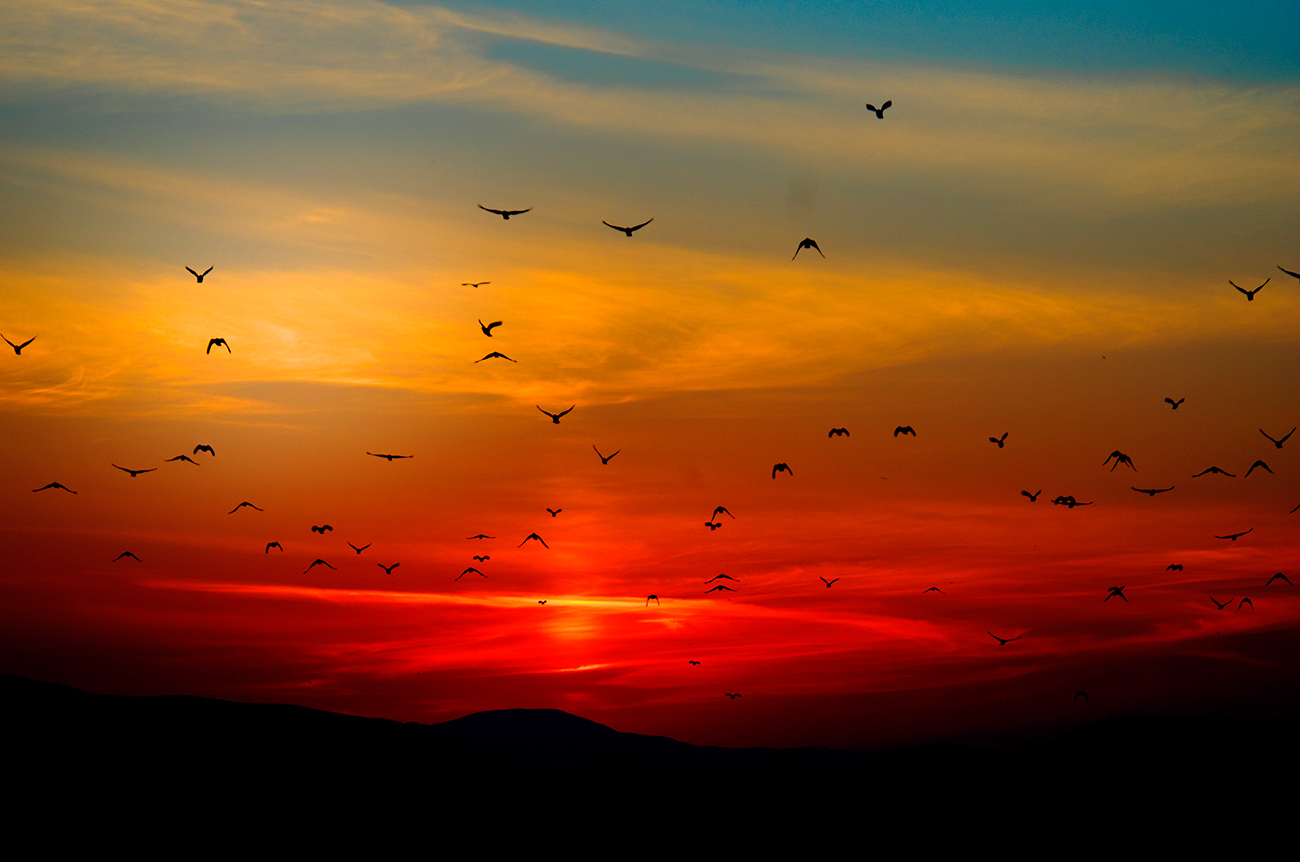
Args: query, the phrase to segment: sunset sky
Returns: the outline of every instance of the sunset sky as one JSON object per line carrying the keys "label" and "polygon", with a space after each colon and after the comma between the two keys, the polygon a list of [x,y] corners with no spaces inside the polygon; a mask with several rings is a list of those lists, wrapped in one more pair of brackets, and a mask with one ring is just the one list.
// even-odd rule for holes
{"label": "sunset sky", "polygon": [[[1277,571],[1300,584],[1300,437],[1273,445],[1300,422],[1300,282],[1277,268],[1300,271],[1300,9],[1293,2],[1225,4],[1017,3],[384,3],[367,0],[0,0],[0,331],[22,354],[0,343],[0,670],[117,694],[194,694],[432,723],[483,709],[554,706],[622,729],[711,744],[876,747],[935,739],[1010,736],[1112,715],[1294,708],[1300,669],[1300,587],[1265,582]],[[1113,450],[1129,454],[1136,469],[1102,463]],[[653,220],[631,238],[606,228]],[[478,207],[532,211],[505,221]]]}

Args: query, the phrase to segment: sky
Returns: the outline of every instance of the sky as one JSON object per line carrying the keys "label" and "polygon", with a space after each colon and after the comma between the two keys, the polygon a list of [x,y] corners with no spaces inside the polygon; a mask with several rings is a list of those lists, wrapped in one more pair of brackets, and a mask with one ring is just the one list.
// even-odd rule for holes
{"label": "sky", "polygon": [[[1300,582],[1300,437],[1275,446],[1300,420],[1300,282],[1278,269],[1300,270],[1300,72],[1295,4],[943,3],[499,3],[0,0],[0,332],[23,351],[0,354],[0,670],[108,693],[206,695],[432,723],[484,709],[557,707],[622,729],[711,744],[880,748],[939,739],[1018,739],[1111,715],[1295,710],[1300,594],[1274,572]],[[504,220],[479,207],[528,212]],[[645,223],[632,237],[606,227]]]}

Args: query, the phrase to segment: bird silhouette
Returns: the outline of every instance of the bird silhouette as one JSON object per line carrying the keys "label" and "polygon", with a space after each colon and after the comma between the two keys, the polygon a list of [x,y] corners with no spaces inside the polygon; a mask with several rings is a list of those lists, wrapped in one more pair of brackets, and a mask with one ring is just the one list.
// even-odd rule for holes
{"label": "bird silhouette", "polygon": [[937,592],[941,594],[945,594],[943,590],[942,590],[936,586],[933,586],[922,592],[925,593],[932,592]]}
{"label": "bird silhouette", "polygon": [[535,540],[541,543],[545,547],[549,549],[549,547],[539,535],[534,532],[529,534],[517,547],[522,547],[528,540]]}
{"label": "bird silhouette", "polygon": [[547,600],[538,600],[538,605],[543,605],[547,604]]}
{"label": "bird silhouette", "polygon": [[532,207],[521,210],[501,210],[488,208],[478,204],[479,208],[491,213],[499,215],[505,220],[509,220],[510,217],[522,214],[530,211]]}
{"label": "bird silhouette", "polygon": [[735,700],[733,699],[743,696],[739,693],[724,693],[724,695],[730,699]]}
{"label": "bird silhouette", "polygon": [[1000,645],[1004,645],[1010,642],[1021,639],[1023,635],[1012,638],[1002,638],[989,631],[988,634],[1000,643]]}
{"label": "bird silhouette", "polygon": [[260,508],[246,501],[239,504],[227,514],[232,514],[242,508],[247,507],[252,508],[258,511],[265,511]]}
{"label": "bird silhouette", "polygon": [[215,346],[223,346],[230,352],[232,352],[225,338],[211,338],[207,347],[206,353],[210,355],[211,349]]}
{"label": "bird silhouette", "polygon": [[475,364],[493,358],[502,358],[517,364],[517,360],[514,360],[507,356],[499,352],[493,351],[479,360],[475,360]]}
{"label": "bird silhouette", "polygon": [[386,566],[381,563],[377,563],[378,566],[385,571],[387,575],[392,575],[392,570],[399,566],[400,566],[400,562]]}
{"label": "bird silhouette", "polygon": [[158,468],[150,468],[137,470],[121,467],[112,462],[111,466],[128,473],[133,478],[142,473],[155,471]]}
{"label": "bird silhouette", "polygon": [[1182,564],[1170,564],[1166,566],[1166,571],[1183,571],[1184,568]]}
{"label": "bird silhouette", "polygon": [[195,465],[200,465],[188,455],[182,454],[172,458],[165,459],[165,462],[185,461]]}
{"label": "bird silhouette", "polygon": [[719,522],[716,523],[710,520],[705,522],[705,526],[708,527],[712,531],[714,531],[723,525]]}
{"label": "bird silhouette", "polygon": [[719,574],[705,582],[710,583],[717,580],[722,579],[729,580],[734,582],[738,582],[738,579],[725,574]]}
{"label": "bird silhouette", "polygon": [[21,355],[22,349],[26,347],[35,340],[35,336],[34,336],[21,344],[16,344],[0,334],[0,336],[14,351],[16,355]]}
{"label": "bird silhouette", "polygon": [[864,106],[871,111],[880,119],[884,119],[884,111],[892,105],[892,100],[887,100],[878,108],[869,103]]}
{"label": "bird silhouette", "polygon": [[346,543],[359,555],[366,549],[370,547],[372,543],[360,547],[356,546],[350,542]]}
{"label": "bird silhouette", "polygon": [[211,266],[201,274],[197,272],[193,269],[187,266],[185,268],[193,275],[196,277],[196,283],[203,283],[205,276],[209,274],[212,271],[213,267]]}
{"label": "bird silhouette", "polygon": [[562,509],[551,509],[547,506],[545,510],[549,512],[553,518],[563,511]]}
{"label": "bird silhouette", "polygon": [[1259,429],[1261,434],[1271,441],[1277,449],[1281,449],[1286,440],[1295,432],[1296,428],[1294,428],[1280,439],[1275,439],[1261,429]]}
{"label": "bird silhouette", "polygon": [[1075,693],[1073,701],[1076,705],[1081,696],[1085,702],[1089,702],[1089,698],[1086,691],[1080,690]]}
{"label": "bird silhouette", "polygon": [[385,459],[390,463],[396,459],[404,459],[413,458],[413,455],[399,455],[380,453],[371,453],[367,451],[366,454]]}
{"label": "bird silhouette", "polygon": [[279,549],[282,553],[284,549],[281,544],[277,541],[267,542],[264,553],[268,553],[272,547]]}
{"label": "bird silhouette", "polygon": [[838,577],[828,580],[820,575],[819,577],[825,584],[828,589],[836,582],[841,578]]}
{"label": "bird silhouette", "polygon": [[490,560],[490,555],[475,555],[471,558],[478,562],[484,562]]}
{"label": "bird silhouette", "polygon": [[1007,436],[1009,432],[1005,432],[1000,438],[994,437],[990,437],[989,441],[996,444],[1000,449],[1004,447],[1004,443]]}
{"label": "bird silhouette", "polygon": [[1286,269],[1278,265],[1277,268],[1286,274],[1300,280],[1300,274]]}
{"label": "bird silhouette", "polygon": [[1256,460],[1250,467],[1245,475],[1247,477],[1257,468],[1262,468],[1271,474],[1274,473],[1263,460]]}
{"label": "bird silhouette", "polygon": [[1192,476],[1193,479],[1207,474],[1221,474],[1230,477],[1235,478],[1236,476],[1216,466],[1212,466],[1199,473]]}
{"label": "bird silhouette", "polygon": [[654,220],[653,217],[645,222],[634,226],[628,227],[619,226],[611,224],[606,221],[602,220],[602,223],[615,230],[624,232],[627,237],[632,237],[633,233],[634,232],[644,227]]}
{"label": "bird silhouette", "polygon": [[1110,598],[1117,597],[1123,599],[1126,603],[1130,600],[1123,594],[1124,586],[1118,587],[1109,587],[1107,597],[1103,599],[1103,603],[1108,602]]}
{"label": "bird silhouette", "polygon": [[502,321],[496,321],[486,325],[479,319],[478,322],[483,333],[488,337],[492,337],[492,329],[501,325],[502,325]]}
{"label": "bird silhouette", "polygon": [[1179,406],[1185,401],[1185,398],[1181,398],[1176,401],[1170,398],[1166,397],[1164,401],[1170,404],[1173,410],[1177,410]]}
{"label": "bird silhouette", "polygon": [[772,478],[775,479],[777,472],[788,472],[792,477],[793,471],[785,462],[774,464],[772,471]]}
{"label": "bird silhouette", "polygon": [[1110,463],[1111,459],[1115,459],[1115,463],[1111,466],[1111,472],[1122,463],[1128,464],[1132,469],[1136,470],[1132,460],[1129,456],[1115,449],[1108,457],[1103,464],[1103,466]]}
{"label": "bird silhouette", "polygon": [[649,602],[652,598],[656,603],[657,605],[661,605],[659,598],[656,594],[651,594],[647,596],[646,603],[647,607]]}
{"label": "bird silhouette", "polygon": [[486,575],[476,568],[472,567],[467,567],[463,572],[454,579],[454,581],[459,581],[464,575],[472,572],[481,576],[487,579]]}
{"label": "bird silhouette", "polygon": [[1230,599],[1225,602],[1221,603],[1216,600],[1213,596],[1210,596],[1211,600],[1216,606],[1218,610],[1223,610],[1235,600],[1235,597]]}
{"label": "bird silhouette", "polygon": [[319,558],[314,561],[304,570],[303,574],[305,574],[318,565],[324,565],[333,570],[338,570],[327,562]]}
{"label": "bird silhouette", "polygon": [[486,534],[480,534],[466,538],[470,540],[479,539],[494,539],[495,537],[484,535]]}
{"label": "bird silhouette", "polygon": [[1240,292],[1246,296],[1248,301],[1253,301],[1255,295],[1272,279],[1270,278],[1253,290],[1247,290],[1240,287],[1230,280],[1229,283]]}
{"label": "bird silhouette", "polygon": [[1078,501],[1071,495],[1062,495],[1055,498],[1051,501],[1054,505],[1063,505],[1071,509],[1077,506],[1093,505],[1093,502],[1082,502]]}
{"label": "bird silhouette", "polygon": [[489,281],[482,281],[484,282],[470,283],[461,283],[461,286],[470,286],[474,288],[477,288],[483,285],[486,285],[492,283]]}
{"label": "bird silhouette", "polygon": [[811,238],[806,238],[799,242],[795,253],[792,257],[792,261],[795,259],[800,251],[806,249],[812,249],[817,250],[819,254],[825,258],[824,254],[819,247],[816,241]]}
{"label": "bird silhouette", "polygon": [[129,557],[136,560],[138,562],[140,562],[139,558],[133,553],[129,551],[124,551],[117,557],[112,561],[115,562],[125,557]]}
{"label": "bird silhouette", "polygon": [[689,660],[688,663],[692,665],[696,665],[697,666],[701,664],[698,660]]}
{"label": "bird silhouette", "polygon": [[1040,491],[1031,494],[1031,493],[1023,490],[1019,493],[1028,498],[1032,502],[1036,502],[1037,498],[1042,492],[1041,488]]}
{"label": "bird silhouette", "polygon": [[1248,604],[1253,608],[1253,601],[1248,597],[1244,597],[1239,601],[1238,608],[1239,611],[1244,605]]}
{"label": "bird silhouette", "polygon": [[840,428],[832,428],[828,433],[828,438],[838,436],[851,436],[848,430],[842,427]]}
{"label": "bird silhouette", "polygon": [[709,593],[716,591],[730,591],[735,592],[735,590],[725,585],[720,584],[704,592]]}
{"label": "bird silhouette", "polygon": [[1170,486],[1169,488],[1159,489],[1141,489],[1131,486],[1131,489],[1137,492],[1146,494],[1149,496],[1154,497],[1156,494],[1163,493],[1173,490],[1176,486]]}
{"label": "bird silhouette", "polygon": [[618,454],[622,450],[617,450],[609,456],[603,456],[593,444],[593,450],[596,451],[602,462],[602,464],[608,464],[609,460]]}
{"label": "bird silhouette", "polygon": [[897,437],[901,434],[906,435],[916,436],[916,433],[910,424],[909,426],[899,426],[894,429],[893,436]]}
{"label": "bird silhouette", "polygon": [[323,536],[325,532],[329,531],[333,531],[333,527],[327,524],[326,525],[316,526],[315,525],[311,526],[311,531],[317,533],[321,534]]}
{"label": "bird silhouette", "polygon": [[197,454],[201,451],[206,451],[215,458],[215,451],[212,446],[205,444],[199,444],[195,446],[192,454]]}
{"label": "bird silhouette", "polygon": [[724,513],[735,519],[735,517],[726,507],[722,506],[716,506],[711,517],[716,518],[720,514]]}
{"label": "bird silhouette", "polygon": [[1287,576],[1281,572],[1277,572],[1269,578],[1266,582],[1265,586],[1269,586],[1276,580],[1281,580],[1290,585],[1293,585]]}
{"label": "bird silhouette", "polygon": [[576,404],[557,414],[545,410],[537,406],[538,409],[545,414],[550,417],[554,424],[559,424],[560,418],[572,411],[576,405]]}
{"label": "bird silhouette", "polygon": [[1235,542],[1237,539],[1253,531],[1253,527],[1245,531],[1221,536],[1216,535],[1215,538],[1233,541]]}

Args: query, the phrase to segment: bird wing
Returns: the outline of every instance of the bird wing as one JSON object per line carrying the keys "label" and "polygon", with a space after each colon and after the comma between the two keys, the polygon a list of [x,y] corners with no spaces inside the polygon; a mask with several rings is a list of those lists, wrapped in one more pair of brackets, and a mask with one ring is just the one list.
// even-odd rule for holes
{"label": "bird wing", "polygon": [[1300,273],[1293,272],[1284,268],[1279,265],[1277,268],[1287,274],[1300,280]]}
{"label": "bird wing", "polygon": [[502,325],[503,321],[498,321],[488,324],[485,328],[490,332],[494,328]]}
{"label": "bird wing", "polygon": [[494,214],[503,215],[503,211],[495,209],[488,208],[478,204],[479,208]]}
{"label": "bird wing", "polygon": [[35,335],[33,337],[20,345],[17,345],[16,349],[20,350],[26,347],[35,340]]}
{"label": "bird wing", "polygon": [[201,275],[205,276],[211,272],[214,267],[211,266]]}
{"label": "bird wing", "polygon": [[1293,427],[1293,429],[1289,432],[1278,442],[1283,444],[1295,431],[1297,427]]}
{"label": "bird wing", "polygon": [[191,268],[187,266],[185,268],[193,275],[197,278],[199,275],[196,271]]}
{"label": "bird wing", "polygon": [[619,231],[628,231],[629,228],[622,227],[611,224],[606,221],[602,220],[602,224]]}
{"label": "bird wing", "polygon": [[892,100],[888,100],[883,103],[880,109],[882,111],[892,106]]}
{"label": "bird wing", "polygon": [[640,224],[630,227],[625,230],[635,231],[647,225],[655,219],[653,217]]}
{"label": "bird wing", "polygon": [[576,404],[558,414],[561,417],[572,411],[576,405]]}

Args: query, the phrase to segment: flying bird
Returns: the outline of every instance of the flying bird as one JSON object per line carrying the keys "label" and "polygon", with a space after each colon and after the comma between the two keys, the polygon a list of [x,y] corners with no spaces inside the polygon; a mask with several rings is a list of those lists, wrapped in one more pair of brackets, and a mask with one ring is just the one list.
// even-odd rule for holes
{"label": "flying bird", "polygon": [[1036,492],[1032,494],[1029,492],[1023,490],[1019,493],[1028,498],[1032,502],[1036,502],[1037,498],[1042,492],[1041,488],[1040,491]]}
{"label": "flying bird", "polygon": [[1128,464],[1132,469],[1136,469],[1131,457],[1115,449],[1107,458],[1103,464],[1103,467],[1110,462],[1112,458],[1116,460],[1112,467],[1112,471],[1122,463]]}
{"label": "flying bird", "polygon": [[112,462],[111,466],[128,473],[133,478],[142,473],[155,471],[158,468],[150,468],[139,470],[133,470],[128,468],[124,468]]}
{"label": "flying bird", "polygon": [[21,350],[26,347],[35,340],[35,336],[29,339],[25,342],[21,344],[15,344],[1,334],[0,333],[0,338],[3,338],[4,341],[12,347],[16,355],[21,355]]}
{"label": "flying bird", "polygon": [[922,592],[924,594],[933,591],[941,594],[945,594],[943,590],[942,590],[936,586],[933,586]]}
{"label": "flying bird", "polygon": [[1270,278],[1253,290],[1247,290],[1240,287],[1230,280],[1229,283],[1240,292],[1246,296],[1248,301],[1253,301],[1255,295],[1272,279]]}
{"label": "flying bird", "polygon": [[1279,265],[1277,268],[1286,274],[1295,278],[1300,279],[1300,273],[1293,272],[1284,268]]}
{"label": "flying bird", "polygon": [[719,514],[723,513],[727,514],[735,520],[735,517],[726,507],[722,506],[716,506],[711,517],[716,518]]}
{"label": "flying bird", "polygon": [[1247,477],[1257,468],[1262,468],[1271,474],[1274,473],[1263,460],[1256,460],[1250,467],[1245,475]]}
{"label": "flying bird", "polygon": [[521,210],[501,210],[488,208],[478,204],[479,208],[491,213],[499,215],[505,220],[509,220],[510,217],[522,214],[530,211],[532,207]]}
{"label": "flying bird", "polygon": [[640,224],[634,226],[628,227],[619,226],[611,224],[606,221],[602,220],[602,223],[611,228],[625,233],[627,237],[632,237],[634,231],[636,231],[644,227],[654,220],[652,216],[652,218]]}
{"label": "flying bird", "polygon": [[225,338],[211,338],[207,347],[206,353],[210,355],[211,349],[215,346],[223,346],[230,352],[232,352]]}
{"label": "flying bird", "polygon": [[205,276],[211,272],[214,267],[211,266],[201,274],[197,272],[193,269],[187,266],[185,268],[193,275],[196,277],[197,283],[203,283]]}
{"label": "flying bird", "polygon": [[593,450],[596,451],[602,462],[602,464],[608,464],[609,460],[610,460],[622,450],[617,450],[609,456],[603,456],[593,444]]}
{"label": "flying bird", "polygon": [[1293,429],[1280,439],[1275,439],[1261,429],[1259,429],[1261,434],[1262,434],[1274,444],[1276,448],[1281,449],[1286,440],[1295,432],[1296,428],[1294,426]]}
{"label": "flying bird", "polygon": [[1009,432],[1005,432],[1000,438],[994,437],[990,437],[989,441],[996,444],[999,449],[1004,448],[1004,443],[1007,436]]}
{"label": "flying bird", "polygon": [[316,526],[315,525],[311,526],[311,531],[323,535],[328,531],[333,531],[333,527],[327,524],[326,525]]}
{"label": "flying bird", "polygon": [[1170,564],[1166,566],[1166,571],[1183,571],[1184,568],[1182,564]]}
{"label": "flying bird", "polygon": [[735,590],[725,585],[720,584],[708,590],[706,590],[706,594],[716,591],[730,591],[734,592]]}
{"label": "flying bird", "polygon": [[719,522],[716,523],[710,520],[705,522],[705,526],[708,527],[712,531],[714,531],[723,525]]}
{"label": "flying bird", "polygon": [[865,105],[865,108],[875,113],[878,119],[883,119],[884,111],[892,105],[892,100],[887,100],[878,108],[869,103]]}
{"label": "flying bird", "polygon": [[488,337],[492,337],[492,329],[501,325],[502,325],[502,321],[496,321],[486,325],[479,319],[478,322],[483,333]]}
{"label": "flying bird", "polygon": [[268,553],[272,547],[279,549],[282,553],[284,549],[281,544],[277,541],[267,542],[264,553],[270,554]]}
{"label": "flying bird", "polygon": [[1253,527],[1242,532],[1220,536],[1216,535],[1215,538],[1233,541],[1235,542],[1237,539],[1253,531]]}
{"label": "flying bird", "polygon": [[486,285],[492,283],[489,281],[482,281],[484,282],[470,283],[461,283],[461,286],[470,286],[474,288],[477,288],[483,285]]}
{"label": "flying bird", "polygon": [[1090,702],[1088,695],[1086,691],[1080,690],[1075,693],[1073,702],[1076,703],[1081,696],[1085,702]]}
{"label": "flying bird", "polygon": [[717,580],[722,579],[731,580],[729,581],[738,582],[738,579],[725,574],[719,574],[705,582],[710,583]]}
{"label": "flying bird", "polygon": [[689,660],[688,663],[692,665],[700,665],[700,662],[697,660]]}
{"label": "flying bird", "polygon": [[1021,639],[1023,635],[1012,638],[1002,638],[989,631],[988,634],[1000,643],[1000,645],[1004,645],[1010,642]]}
{"label": "flying bird", "polygon": [[777,472],[788,472],[792,477],[793,471],[785,462],[774,464],[772,471],[772,478],[775,479]]}
{"label": "flying bird", "polygon": [[816,241],[811,238],[806,238],[799,242],[795,253],[792,257],[792,261],[797,257],[798,253],[802,250],[811,248],[817,250],[819,254],[825,258],[824,254],[819,247]]}
{"label": "flying bird", "polygon": [[724,697],[725,696],[733,700],[736,698],[743,696],[739,693],[724,693]]}
{"label": "flying bird", "polygon": [[529,534],[517,547],[522,547],[528,540],[537,540],[545,547],[549,549],[549,547],[541,537],[534,532]]}
{"label": "flying bird", "polygon": [[400,566],[400,562],[398,563],[394,563],[389,566],[379,563],[376,564],[385,571],[387,575],[392,575],[392,570],[399,566]]}
{"label": "flying bird", "polygon": [[828,589],[836,582],[841,578],[838,577],[828,580],[820,575],[819,577],[825,584]]}
{"label": "flying bird", "polygon": [[1173,490],[1176,486],[1170,486],[1169,488],[1159,489],[1141,489],[1131,486],[1131,489],[1138,492],[1146,494],[1149,496],[1154,497],[1156,494],[1163,493]]}
{"label": "flying bird", "polygon": [[244,507],[249,507],[254,509],[258,511],[265,511],[260,508],[246,501],[239,504],[227,514],[232,514],[240,509]]}
{"label": "flying bird", "polygon": [[659,598],[656,594],[651,594],[647,596],[646,603],[647,607],[649,602],[652,598],[656,603],[657,605],[661,605]]}
{"label": "flying bird", "polygon": [[1173,410],[1177,410],[1179,406],[1185,401],[1185,398],[1181,398],[1176,401],[1170,398],[1166,397],[1164,401],[1170,404]]}
{"label": "flying bird", "polygon": [[1110,598],[1117,597],[1122,598],[1127,604],[1128,600],[1124,594],[1123,595],[1124,586],[1118,587],[1109,587],[1107,596],[1103,601],[1103,603],[1108,602]]}
{"label": "flying bird", "polygon": [[1211,600],[1216,606],[1218,610],[1223,610],[1235,600],[1235,597],[1230,599],[1225,602],[1221,603],[1216,600],[1213,596],[1210,596]]}
{"label": "flying bird", "polygon": [[562,512],[562,509],[551,509],[547,506],[545,510],[549,512],[553,518],[557,516]]}
{"label": "flying bird", "polygon": [[1276,580],[1281,580],[1290,585],[1293,585],[1287,576],[1281,572],[1277,572],[1269,578],[1266,582],[1265,586],[1269,586]]}
{"label": "flying bird", "polygon": [[478,534],[478,535],[467,537],[468,540],[481,539],[494,539],[495,537],[484,535],[486,534]]}
{"label": "flying bird", "polygon": [[1064,505],[1071,509],[1077,506],[1081,506],[1092,505],[1092,502],[1082,502],[1078,501],[1071,495],[1061,495],[1051,501],[1055,505]]}
{"label": "flying bird", "polygon": [[514,360],[507,356],[499,352],[494,351],[479,360],[476,360],[474,364],[493,358],[501,358],[512,362],[517,363],[517,360]]}
{"label": "flying bird", "polygon": [[454,579],[454,581],[460,580],[464,575],[472,572],[478,574],[482,577],[487,578],[487,576],[477,569],[473,567],[467,567],[463,572]]}
{"label": "flying bird", "polygon": [[370,547],[372,543],[360,547],[356,546],[350,542],[346,543],[359,555],[366,549]]}
{"label": "flying bird", "polygon": [[1249,604],[1253,609],[1253,601],[1248,597],[1244,597],[1239,601],[1238,608],[1239,611],[1245,604]]}
{"label": "flying bird", "polygon": [[901,434],[906,435],[916,436],[916,433],[910,424],[909,426],[899,426],[894,429],[893,434],[896,437]]}
{"label": "flying bird", "polygon": [[832,428],[828,433],[828,438],[838,436],[851,436],[848,430],[842,427],[840,428]]}
{"label": "flying bird", "polygon": [[484,562],[490,560],[490,555],[476,555],[472,558],[478,562]]}
{"label": "flying bird", "polygon": [[404,459],[413,458],[413,455],[399,455],[380,453],[371,453],[367,451],[366,454],[385,459],[390,462],[396,459]]}
{"label": "flying bird", "polygon": [[537,406],[539,410],[551,418],[554,424],[559,424],[560,418],[572,411],[576,405],[576,404],[557,414],[545,410]]}
{"label": "flying bird", "polygon": [[198,465],[198,462],[193,460],[192,458],[184,454],[182,454],[172,458],[165,459],[165,462],[183,461]]}
{"label": "flying bird", "polygon": [[129,557],[136,560],[138,562],[140,562],[139,558],[133,553],[129,551],[124,551],[117,557],[112,561],[115,562],[125,557]]}
{"label": "flying bird", "polygon": [[206,451],[215,458],[215,451],[212,446],[205,444],[198,444],[194,449],[192,454],[197,454],[201,451]]}
{"label": "flying bird", "polygon": [[541,605],[545,605],[547,602],[547,600],[538,600],[538,604]]}
{"label": "flying bird", "polygon": [[1215,474],[1220,474],[1235,478],[1236,476],[1216,466],[1211,466],[1200,473],[1192,475],[1192,478],[1196,478],[1208,474],[1206,473]]}
{"label": "flying bird", "polygon": [[324,565],[331,569],[338,570],[327,562],[318,558],[308,566],[308,568],[302,573],[305,574],[318,565]]}

